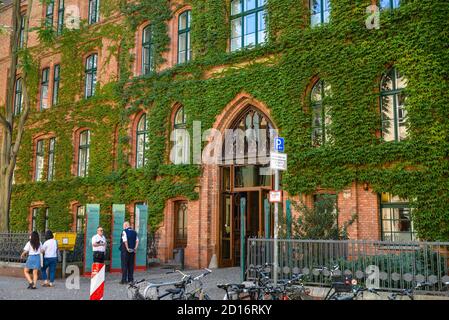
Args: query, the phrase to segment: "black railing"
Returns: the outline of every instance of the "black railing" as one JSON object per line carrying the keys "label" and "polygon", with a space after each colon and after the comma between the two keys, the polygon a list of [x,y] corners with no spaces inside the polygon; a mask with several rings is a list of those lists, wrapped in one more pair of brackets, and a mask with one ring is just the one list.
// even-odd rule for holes
{"label": "black railing", "polygon": [[[428,291],[442,291],[447,290],[445,283],[449,282],[449,242],[395,242],[360,240],[344,240],[340,241],[324,240],[294,240],[280,239],[278,243],[278,278],[288,278],[297,273],[305,274],[307,283],[311,285],[329,285],[331,273],[335,276],[347,275],[365,284],[375,285],[380,289],[390,290],[411,288],[415,286],[417,282],[427,282],[433,284],[424,289]],[[272,274],[274,239],[248,239],[247,266],[268,265]]]}
{"label": "black railing", "polygon": [[[17,233],[0,233],[0,262],[25,262],[20,257],[24,247],[29,240],[30,233],[26,232],[19,232]],[[84,233],[78,233],[76,239],[75,247],[73,251],[67,251],[67,262],[69,263],[82,262],[84,257]],[[147,240],[147,261],[151,262],[157,259],[157,249],[159,237],[153,233],[148,233]],[[105,255],[107,260],[109,260],[111,245],[109,240]],[[44,234],[39,235],[42,243],[45,235]]]}

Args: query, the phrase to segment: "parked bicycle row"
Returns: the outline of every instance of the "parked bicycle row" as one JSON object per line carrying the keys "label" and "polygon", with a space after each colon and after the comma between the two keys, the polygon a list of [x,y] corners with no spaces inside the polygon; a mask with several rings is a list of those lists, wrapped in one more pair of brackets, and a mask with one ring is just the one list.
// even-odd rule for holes
{"label": "parked bicycle row", "polygon": [[[372,294],[380,299],[380,290],[363,286],[349,275],[341,276],[337,265],[331,268],[321,267],[315,268],[328,277],[329,288],[324,296],[313,296],[309,287],[305,285],[306,276],[302,274],[295,274],[289,279],[279,279],[275,285],[270,276],[270,266],[268,264],[261,266],[251,266],[247,269],[246,278],[251,280],[240,283],[220,283],[216,286],[223,291],[223,300],[363,300],[366,293]],[[156,283],[150,283],[144,279],[131,283],[128,287],[128,298],[135,300],[211,300],[210,296],[204,289],[203,279],[213,271],[205,268],[202,273],[196,276],[190,275],[179,270],[168,272],[182,275],[181,280]],[[389,300],[396,300],[403,297],[414,301],[415,295],[415,290],[425,289],[435,284],[427,282],[416,282],[412,288],[389,292],[387,296]],[[449,289],[449,281],[443,284]]]}

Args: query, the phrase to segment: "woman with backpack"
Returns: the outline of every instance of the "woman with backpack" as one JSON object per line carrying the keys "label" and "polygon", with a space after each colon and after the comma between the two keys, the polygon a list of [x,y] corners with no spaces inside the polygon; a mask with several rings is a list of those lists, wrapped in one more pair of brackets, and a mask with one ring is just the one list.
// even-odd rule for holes
{"label": "woman with backpack", "polygon": [[[45,236],[46,240],[42,247],[42,253],[44,253],[44,260],[42,270],[42,279],[44,280],[43,287],[53,287],[55,278],[56,268],[58,260],[58,246],[57,242],[54,238],[53,232],[47,229]],[[47,275],[47,269],[49,269],[49,275]],[[49,282],[48,280],[49,277]]]}
{"label": "woman with backpack", "polygon": [[[22,260],[28,253],[28,256],[24,270],[24,274],[29,284],[27,289],[36,289],[36,286],[38,278],[38,272],[41,268],[41,253],[42,245],[39,239],[39,234],[34,230],[31,234],[30,240],[25,246],[21,255]],[[29,273],[31,269],[33,274],[33,280]]]}

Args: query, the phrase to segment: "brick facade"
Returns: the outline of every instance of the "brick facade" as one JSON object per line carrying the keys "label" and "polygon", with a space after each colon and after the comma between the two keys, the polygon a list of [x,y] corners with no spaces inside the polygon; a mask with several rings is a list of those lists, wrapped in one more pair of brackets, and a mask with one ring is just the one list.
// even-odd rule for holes
{"label": "brick facade", "polygon": [[[214,253],[219,257],[220,241],[219,215],[220,211],[220,174],[219,167],[215,165],[202,165],[202,175],[198,182],[199,200],[193,201],[188,201],[188,240],[185,253],[186,265],[191,268],[202,268],[208,266]],[[354,213],[358,213],[358,219],[349,229],[349,235],[351,239],[379,239],[381,233],[378,195],[362,182],[354,181],[347,189],[337,194],[340,224],[350,219]],[[242,92],[224,107],[223,111],[216,119],[213,127],[223,133],[231,124],[244,108],[251,105],[257,108],[270,118],[270,106],[253,98],[249,93]],[[188,199],[177,197],[167,201],[164,212],[164,220],[158,232],[159,239],[158,258],[165,262],[173,259],[175,206],[176,201]],[[170,1],[174,12],[172,20],[168,22],[168,31],[172,42],[169,51],[165,53],[166,63],[159,67],[159,71],[170,68],[177,64],[177,34],[178,18],[181,13],[192,8],[187,5],[182,6],[182,1]],[[112,44],[104,39],[103,46],[94,52],[98,53],[98,82],[105,83],[116,80],[118,72],[118,63],[114,58],[107,62],[103,59],[107,54],[106,50]],[[0,36],[0,72],[3,76],[8,73],[9,59],[9,36]],[[128,155],[130,164],[135,167],[135,131],[138,120],[144,111],[140,112],[130,117],[130,125],[128,131],[132,147]],[[135,64],[133,69],[135,75],[141,75],[141,56],[140,41],[143,29],[149,22],[145,22],[137,30],[136,35]],[[73,128],[73,162],[71,168],[72,174],[76,177],[79,140],[79,133],[86,128]],[[35,1],[35,6],[32,11],[31,27],[38,26],[44,12],[39,1]],[[54,65],[60,62],[58,54],[42,58],[40,69],[49,67],[52,76]],[[0,9],[0,24],[11,25],[11,5]],[[87,1],[75,0],[65,0],[66,7],[72,4],[78,5],[81,10],[81,18],[87,18]],[[6,89],[6,77],[1,77],[0,82],[0,105],[5,105]],[[72,230],[75,226],[76,207],[81,204],[74,200],[70,205],[73,216]],[[31,32],[28,45],[32,47],[38,44],[36,32]],[[134,202],[126,206],[131,215],[131,223],[134,223]],[[29,220],[31,228],[31,216],[32,208],[44,206],[44,203],[33,203],[30,207]],[[49,86],[49,97],[52,97],[53,79],[51,75]],[[311,194],[304,199],[309,206],[313,204]],[[115,151],[117,141],[117,132],[114,128],[114,147]],[[214,70],[209,70],[205,76],[211,76]],[[89,52],[83,56],[85,58],[93,52]],[[284,194],[284,200],[288,199],[288,194]],[[180,105],[176,104],[173,111]],[[113,151],[112,158],[117,154]]]}

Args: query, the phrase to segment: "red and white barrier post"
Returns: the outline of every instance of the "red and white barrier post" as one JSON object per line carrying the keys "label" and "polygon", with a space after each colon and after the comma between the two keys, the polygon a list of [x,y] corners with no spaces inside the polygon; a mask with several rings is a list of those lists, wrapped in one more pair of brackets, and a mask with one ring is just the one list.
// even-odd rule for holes
{"label": "red and white barrier post", "polygon": [[92,268],[91,278],[90,293],[90,300],[103,300],[104,291],[105,271],[105,265],[101,263],[93,263]]}

